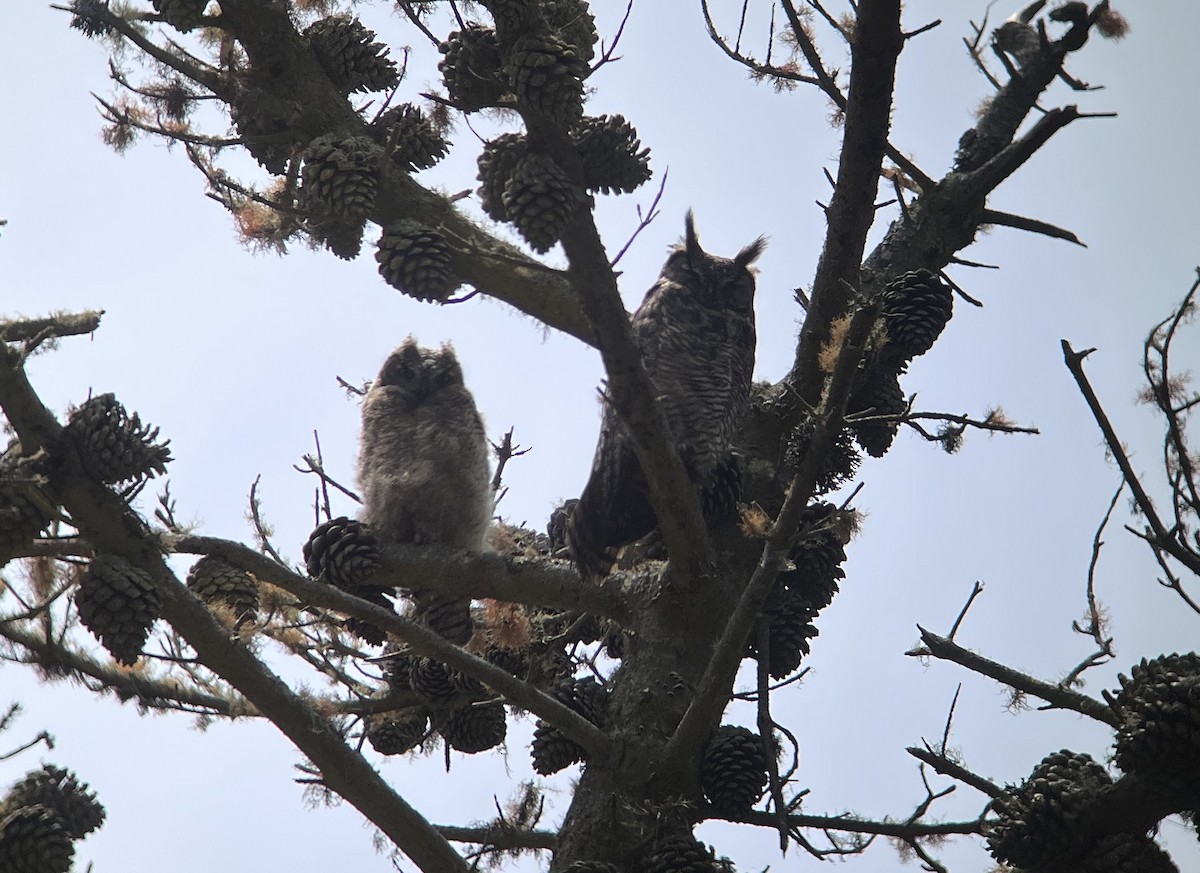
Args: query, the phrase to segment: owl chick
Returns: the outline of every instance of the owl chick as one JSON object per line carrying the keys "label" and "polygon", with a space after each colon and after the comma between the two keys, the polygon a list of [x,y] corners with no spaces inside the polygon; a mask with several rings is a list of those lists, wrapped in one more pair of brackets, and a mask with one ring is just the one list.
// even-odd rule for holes
{"label": "owl chick", "polygon": [[[463,380],[461,368],[452,348],[445,344],[438,350],[419,347],[411,336],[389,356],[363,401],[358,480],[363,498],[362,520],[371,526],[381,540],[424,545],[434,543],[482,551],[493,508],[489,468],[489,448],[481,418]],[[473,632],[469,598],[450,597],[426,590],[416,590],[412,593],[414,617],[454,644],[466,644]]]}
{"label": "owl chick", "polygon": [[489,448],[481,418],[464,383],[459,362],[449,344],[438,350],[419,347],[411,336],[389,356],[363,402],[358,478],[363,500],[362,518],[382,540],[419,544],[436,543],[482,551],[493,507],[489,468]]}
{"label": "owl chick", "polygon": [[[756,343],[754,308],[755,276],[749,268],[766,246],[761,236],[730,259],[710,255],[701,249],[689,210],[683,243],[674,247],[657,279],[632,318],[633,334],[688,473],[705,506],[730,505],[729,491],[736,486],[737,474],[730,450],[735,431],[748,406]],[[567,524],[567,540],[574,561],[584,575],[605,575],[613,564],[616,548],[644,537],[658,526],[647,485],[625,427],[612,407],[606,405],[590,477]]]}

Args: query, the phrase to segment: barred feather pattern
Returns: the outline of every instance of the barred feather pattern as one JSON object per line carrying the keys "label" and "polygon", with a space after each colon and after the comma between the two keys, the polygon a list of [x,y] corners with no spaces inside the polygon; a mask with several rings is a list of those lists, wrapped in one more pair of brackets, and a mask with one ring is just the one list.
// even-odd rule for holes
{"label": "barred feather pattern", "polygon": [[[707,254],[700,246],[690,211],[686,219],[684,241],[672,250],[658,278],[631,319],[634,337],[692,482],[703,493],[715,486],[719,471],[729,467],[732,440],[748,406],[756,343],[754,308],[755,277],[750,267],[766,245],[761,236],[730,259]],[[589,575],[605,575],[611,567],[614,549],[644,537],[658,525],[644,476],[622,422],[612,407],[605,408],[591,474],[567,527],[568,544],[579,570]]]}

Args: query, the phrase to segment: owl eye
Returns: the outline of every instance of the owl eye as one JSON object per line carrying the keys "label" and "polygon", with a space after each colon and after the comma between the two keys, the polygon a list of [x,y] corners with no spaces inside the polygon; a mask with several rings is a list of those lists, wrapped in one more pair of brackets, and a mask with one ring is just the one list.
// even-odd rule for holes
{"label": "owl eye", "polygon": [[383,381],[387,384],[396,385],[405,385],[411,382],[415,378],[416,374],[412,368],[404,360],[398,360],[393,362],[388,368]]}

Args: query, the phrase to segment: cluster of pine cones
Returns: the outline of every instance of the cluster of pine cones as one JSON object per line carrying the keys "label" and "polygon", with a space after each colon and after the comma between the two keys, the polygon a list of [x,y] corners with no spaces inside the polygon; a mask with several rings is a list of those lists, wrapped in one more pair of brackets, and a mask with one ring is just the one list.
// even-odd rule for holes
{"label": "cluster of pine cones", "polygon": [[[130,414],[112,394],[94,396],[70,414],[59,444],[49,452],[25,458],[18,442],[13,442],[0,458],[0,565],[27,547],[59,517],[59,504],[48,474],[56,454],[74,453],[85,471],[103,484],[129,492],[164,471],[171,458],[168,442],[159,442],[158,429],[143,424],[136,413]],[[158,615],[161,597],[148,575],[118,555],[98,554],[82,572],[75,597],[80,619],[119,663],[134,664]]]}
{"label": "cluster of pine cones", "polygon": [[[480,203],[491,218],[511,223],[535,251],[547,252],[590,193],[631,192],[650,178],[649,150],[642,147],[635,129],[621,116],[583,116],[584,84],[599,36],[585,0],[548,0],[539,4],[494,0],[484,3],[495,26],[470,21],[442,42],[440,69],[451,106],[466,114],[499,107],[516,108],[529,124],[550,126],[568,135],[581,163],[582,177],[574,180],[552,157],[532,145],[524,134],[502,134],[486,145],[479,159]],[[313,216],[306,226],[312,236],[343,258],[358,255],[367,214],[374,208],[381,162],[389,159],[407,171],[429,168],[449,152],[442,122],[436,123],[413,104],[400,104],[372,121],[367,136],[324,135],[308,143],[303,153],[301,204]],[[439,229],[411,220],[399,220],[385,225],[375,251],[381,276],[391,286],[422,301],[446,302],[463,283],[453,269],[450,245]],[[304,35],[329,76],[343,91],[377,90],[394,85],[395,67],[373,35],[354,18],[336,17],[319,20]],[[258,111],[235,109],[235,121],[249,138],[286,124],[285,109],[259,100]],[[262,163],[278,174],[284,165],[270,144],[247,143]]]}
{"label": "cluster of pine cones", "polygon": [[[831,523],[834,519],[835,508],[831,503],[819,502],[809,506],[803,513],[801,533],[789,556],[792,567],[781,572],[762,609],[768,623],[768,671],[773,678],[782,679],[797,671],[804,656],[810,652],[810,642],[819,632],[812,622],[821,610],[828,606],[839,589],[838,582],[846,576],[841,566],[846,558],[843,541]],[[748,640],[747,656],[757,659],[761,656],[757,638]]]}
{"label": "cluster of pine cones", "polygon": [[71,869],[75,843],[102,825],[106,812],[92,792],[69,771],[52,765],[45,765],[39,769],[28,773],[11,788],[0,803],[0,870],[16,873],[66,873]]}
{"label": "cluster of pine cones", "polygon": [[880,316],[884,334],[873,360],[863,373],[847,405],[847,416],[858,414],[865,417],[851,426],[854,437],[861,449],[874,457],[882,457],[891,446],[899,427],[897,420],[875,419],[876,416],[896,416],[905,412],[907,405],[898,379],[912,359],[928,352],[952,316],[953,300],[951,290],[938,275],[926,269],[920,269],[900,275],[885,287],[880,298]]}
{"label": "cluster of pine cones", "polygon": [[[996,817],[986,834],[992,855],[1015,869],[1038,869],[1082,845],[1090,848],[1078,869],[1087,873],[1115,873],[1127,870],[1143,873],[1179,873],[1168,855],[1143,831],[1126,833],[1095,825],[1095,813],[1117,784],[1104,766],[1087,755],[1064,750],[1048,755],[1021,785],[1013,786],[992,804]],[[1200,806],[1200,654],[1164,655],[1135,665],[1129,677],[1119,676],[1120,690],[1105,696],[1121,721],[1116,734],[1114,762],[1120,770],[1144,781],[1147,791],[1172,808],[1172,812],[1195,815]]]}
{"label": "cluster of pine cones", "polygon": [[[468,646],[490,663],[518,678],[534,683],[599,727],[606,723],[607,688],[591,678],[573,679],[575,666],[568,653],[569,646],[605,640],[610,653],[617,647],[604,637],[608,630],[593,617],[543,612],[527,616],[529,642],[518,647],[488,639],[489,631],[477,622],[469,600],[420,590],[402,592],[409,618],[424,625],[455,646]],[[437,735],[451,748],[471,755],[500,746],[507,736],[505,703],[490,688],[436,660],[423,657],[404,647],[389,652],[381,661],[388,694],[416,701],[369,718],[364,728],[366,739],[380,755],[405,754]],[[368,525],[341,516],[317,526],[302,549],[309,575],[393,612],[396,590],[372,582],[379,563],[378,544]],[[585,758],[584,749],[539,719],[532,744],[533,766],[541,774],[551,774]],[[546,537],[512,528],[507,533],[511,548],[526,554],[549,555],[550,547]],[[371,646],[386,643],[386,633],[369,624],[349,618],[345,628]]]}
{"label": "cluster of pine cones", "polygon": [[[657,840],[638,858],[633,868],[634,873],[732,873],[732,864],[725,858],[717,859],[711,848],[688,835],[669,837]],[[581,860],[573,863],[566,868],[566,873],[621,873],[621,869],[613,864],[601,861]]]}

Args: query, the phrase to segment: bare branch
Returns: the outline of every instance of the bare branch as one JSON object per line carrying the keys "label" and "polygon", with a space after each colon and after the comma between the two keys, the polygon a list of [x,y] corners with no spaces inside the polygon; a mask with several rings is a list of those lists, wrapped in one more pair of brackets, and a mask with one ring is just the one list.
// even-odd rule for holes
{"label": "bare branch", "polygon": [[1049,223],[1035,219],[991,209],[985,209],[980,216],[983,223],[1010,227],[1068,241],[1085,248],[1086,244],[1081,241],[1074,232],[1061,228]]}
{"label": "bare branch", "polygon": [[972,671],[996,680],[1006,685],[1044,700],[1053,708],[1072,710],[1116,728],[1119,724],[1119,718],[1107,705],[1090,697],[1035,678],[970,651],[918,625],[918,629],[925,646],[905,653],[914,656],[931,656],[957,663]]}

